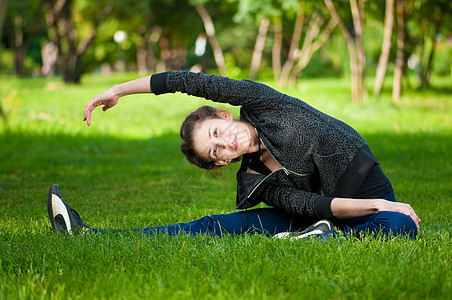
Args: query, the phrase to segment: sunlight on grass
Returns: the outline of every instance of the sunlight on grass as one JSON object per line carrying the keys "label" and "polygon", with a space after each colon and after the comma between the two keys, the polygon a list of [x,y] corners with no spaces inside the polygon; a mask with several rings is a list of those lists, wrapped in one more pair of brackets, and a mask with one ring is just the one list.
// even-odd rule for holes
{"label": "sunlight on grass", "polygon": [[[350,100],[348,81],[343,79],[305,79],[286,92],[350,124],[365,137],[394,186],[398,200],[411,203],[422,220],[420,233],[417,240],[394,239],[388,241],[366,238],[362,240],[337,240],[321,243],[311,240],[294,243],[257,236],[214,238],[203,236],[191,237],[183,235],[173,238],[163,235],[146,239],[131,232],[107,235],[60,236],[52,233],[46,215],[46,198],[49,184],[59,183],[65,199],[78,211],[86,222],[97,228],[134,228],[189,221],[207,215],[235,211],[235,165],[213,172],[206,172],[189,165],[179,150],[179,127],[185,116],[199,106],[214,103],[180,94],[127,96],[111,111],[94,111],[91,128],[82,122],[84,106],[92,97],[115,84],[137,78],[136,74],[116,74],[109,77],[87,75],[80,86],[63,84],[57,79],[1,79],[0,84],[2,105],[9,115],[9,125],[0,124],[0,299],[23,298],[134,298],[205,299],[394,298],[445,298],[452,290],[451,252],[452,187],[450,183],[452,138],[450,89],[440,87],[420,93],[408,91],[399,104],[392,103],[389,90],[378,98],[370,97],[368,103],[353,104]],[[237,117],[240,110],[223,104],[218,107],[231,109]]]}

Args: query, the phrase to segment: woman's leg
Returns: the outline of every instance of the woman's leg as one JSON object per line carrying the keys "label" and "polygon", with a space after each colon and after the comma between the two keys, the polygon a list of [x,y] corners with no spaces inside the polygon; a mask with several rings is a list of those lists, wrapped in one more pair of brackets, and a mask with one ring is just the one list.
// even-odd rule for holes
{"label": "woman's leg", "polygon": [[[407,236],[411,238],[415,238],[417,234],[417,228],[415,223],[411,217],[401,213],[388,211],[383,211],[375,214],[353,219],[347,220],[343,229],[344,233],[352,234],[359,237],[363,233],[370,233],[374,235],[382,234],[386,236],[391,235],[396,236],[400,235]],[[395,196],[393,192],[381,197],[383,199],[391,201],[395,201]]]}
{"label": "woman's leg", "polygon": [[[263,234],[269,236],[282,232],[304,230],[306,226],[296,222],[286,217],[280,213],[274,208],[269,207],[237,212],[227,214],[223,214],[208,216],[186,223],[181,223],[177,224],[134,229],[147,235],[166,234],[173,236],[182,233],[194,235],[199,234],[206,234],[220,237],[225,234],[233,235],[237,235],[246,233],[251,234]],[[92,231],[102,233],[112,232],[111,230],[99,229],[91,229]]]}

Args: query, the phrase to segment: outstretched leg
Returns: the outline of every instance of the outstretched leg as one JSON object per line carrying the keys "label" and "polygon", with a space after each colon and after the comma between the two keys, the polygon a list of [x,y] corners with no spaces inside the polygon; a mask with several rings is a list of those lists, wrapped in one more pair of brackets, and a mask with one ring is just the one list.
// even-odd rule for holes
{"label": "outstretched leg", "polygon": [[[238,235],[246,233],[251,234],[262,234],[267,236],[271,236],[280,232],[304,230],[307,227],[290,219],[280,213],[274,208],[269,207],[237,212],[227,214],[223,214],[208,216],[186,223],[180,223],[176,224],[151,227],[134,229],[147,235],[166,234],[173,236],[182,233],[194,235],[199,234],[207,234],[213,236],[234,235]],[[112,231],[103,229],[91,229],[95,232],[106,233]]]}

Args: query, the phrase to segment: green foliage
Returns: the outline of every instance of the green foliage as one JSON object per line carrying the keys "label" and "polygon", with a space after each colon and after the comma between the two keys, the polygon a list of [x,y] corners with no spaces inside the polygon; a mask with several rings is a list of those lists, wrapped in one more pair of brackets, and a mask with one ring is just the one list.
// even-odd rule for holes
{"label": "green foliage", "polygon": [[[166,236],[144,237],[132,232],[103,235],[59,236],[51,232],[46,210],[47,189],[53,183],[59,183],[65,200],[78,210],[85,221],[97,228],[134,228],[189,221],[205,215],[234,212],[236,164],[213,174],[190,166],[179,152],[178,128],[186,114],[202,104],[211,103],[181,94],[128,96],[108,112],[94,111],[92,126],[88,128],[82,121],[84,105],[95,95],[117,83],[136,78],[137,74],[123,74],[109,77],[85,76],[80,86],[66,85],[55,79],[0,79],[0,89],[14,96],[17,106],[9,128],[0,127],[0,264],[0,299],[30,298],[133,299],[153,298],[180,299],[227,299],[424,298],[445,299],[452,293],[451,249],[452,190],[449,181],[452,168],[450,161],[452,135],[449,79],[434,78],[432,89],[419,93],[408,92],[397,105],[392,102],[389,88],[377,99],[373,98],[366,104],[351,104],[348,83],[345,79],[304,79],[287,92],[352,125],[365,137],[394,186],[398,199],[411,204],[422,220],[420,233],[417,240],[394,239],[387,241],[376,239],[344,240],[321,243],[311,240],[293,243],[259,236],[245,236],[220,238],[179,236],[174,238]],[[233,108],[234,115],[238,116],[238,108]]]}

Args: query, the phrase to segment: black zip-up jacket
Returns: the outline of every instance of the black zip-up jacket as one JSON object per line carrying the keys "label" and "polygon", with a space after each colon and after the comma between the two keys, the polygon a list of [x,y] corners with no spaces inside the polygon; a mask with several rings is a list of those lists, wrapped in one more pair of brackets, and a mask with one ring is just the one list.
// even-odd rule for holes
{"label": "black zip-up jacket", "polygon": [[235,80],[225,77],[180,71],[169,71],[151,76],[151,91],[156,94],[180,92],[218,102],[241,106],[241,120],[251,123],[257,130],[260,140],[282,168],[269,174],[257,174],[246,172],[259,155],[248,154],[243,156],[241,166],[237,174],[237,187],[236,208],[243,209],[254,206],[261,202],[279,209],[288,215],[304,221],[308,224],[320,219],[333,217],[330,206],[333,197],[353,197],[371,169],[377,162],[366,142],[357,131],[345,123],[317,110],[301,100],[282,93],[266,85],[248,80]]}

